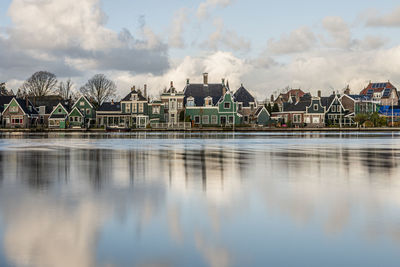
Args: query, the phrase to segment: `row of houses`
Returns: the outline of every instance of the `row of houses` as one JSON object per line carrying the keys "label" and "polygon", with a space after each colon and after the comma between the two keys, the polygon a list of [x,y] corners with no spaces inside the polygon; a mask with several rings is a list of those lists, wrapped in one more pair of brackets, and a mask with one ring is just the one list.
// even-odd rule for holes
{"label": "row of houses", "polygon": [[[133,86],[128,94],[119,101],[104,102],[97,109],[86,96],[82,96],[73,103],[58,96],[17,98],[16,96],[0,96],[0,121],[2,127],[13,128],[27,128],[35,126],[40,126],[52,128],[88,128],[92,127],[117,128],[131,128],[160,127],[177,128],[181,124],[191,127],[201,127],[242,126],[265,127],[278,124],[285,124],[297,127],[322,127],[330,125],[352,126],[356,124],[355,118],[359,113],[368,114],[377,112],[384,117],[394,116],[400,120],[399,95],[397,90],[390,82],[380,83],[371,83],[358,94],[351,94],[349,87],[342,93],[334,92],[329,96],[322,96],[319,90],[316,97],[299,89],[293,89],[281,94],[276,98],[272,97],[268,102],[259,102],[242,84],[238,90],[231,90],[228,83],[222,78],[220,83],[208,83],[208,73],[203,73],[203,83],[191,83],[188,78],[182,91],[175,88],[173,82],[160,95],[158,99],[151,99],[147,94],[146,84],[142,90]],[[278,108],[272,112],[268,111],[273,106]]]}
{"label": "row of houses", "polygon": [[321,96],[321,91],[318,91],[318,96],[313,96],[309,93],[306,93],[299,89],[293,89],[281,94],[275,100],[272,96],[270,102],[278,107],[279,111],[273,112],[271,116],[274,120],[297,127],[322,127],[331,125],[344,126],[353,126],[357,124],[355,119],[358,114],[370,114],[377,113],[382,117],[386,117],[390,122],[390,118],[397,122],[400,121],[399,94],[396,88],[390,82],[378,83],[371,83],[358,94],[351,94],[350,89],[347,87],[344,93],[334,92],[329,96]]}

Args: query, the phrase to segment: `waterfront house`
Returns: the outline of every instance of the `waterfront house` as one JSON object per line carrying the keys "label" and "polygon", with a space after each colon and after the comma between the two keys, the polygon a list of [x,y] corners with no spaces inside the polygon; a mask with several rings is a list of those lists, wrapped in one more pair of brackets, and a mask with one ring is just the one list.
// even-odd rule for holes
{"label": "waterfront house", "polygon": [[284,102],[282,108],[281,112],[273,112],[271,116],[275,120],[287,125],[291,125],[295,127],[304,127],[304,118],[306,111],[306,107],[310,106],[311,100],[311,94],[307,93],[301,97],[295,102],[289,101],[291,102]]}
{"label": "waterfront house", "polygon": [[29,99],[36,109],[38,111],[39,115],[38,123],[39,125],[48,126],[48,120],[50,116],[51,113],[58,104],[61,103],[65,106],[69,106],[70,104],[70,100],[63,100],[62,96],[56,95],[51,95],[47,96],[33,96],[29,97]]}
{"label": "waterfront house", "polygon": [[69,116],[68,106],[65,106],[61,103],[57,103],[59,104],[55,107],[54,107],[48,119],[48,127],[51,128],[57,128],[64,129],[69,127],[68,114]]}
{"label": "waterfront house", "polygon": [[[354,99],[347,95],[342,96],[334,92],[328,97],[321,97],[321,101],[326,110],[325,116],[325,120],[327,125],[338,125],[343,126],[348,125],[350,126],[354,124]],[[347,108],[343,105],[342,101],[346,103]]]}
{"label": "waterfront house", "polygon": [[120,102],[121,106],[121,115],[120,121],[124,123],[127,127],[142,128],[146,127],[149,122],[149,108],[147,96],[147,88],[145,88],[144,94],[139,88],[137,91],[134,85],[131,90]]}
{"label": "waterfront house", "polygon": [[5,125],[5,120],[3,120],[3,112],[5,108],[15,96],[1,95],[0,96],[0,127],[4,127]]}
{"label": "waterfront house", "polygon": [[394,105],[398,105],[399,99],[398,92],[395,86],[389,82],[373,83],[370,82],[367,87],[363,89],[360,93],[360,95],[367,96],[371,98],[371,100],[379,102],[379,104],[385,106]]}
{"label": "waterfront house", "polygon": [[270,115],[266,109],[264,105],[258,105],[257,101],[254,97],[242,84],[240,88],[234,93],[234,99],[238,106],[238,112],[242,117],[242,124],[250,124],[266,126],[270,123]]}
{"label": "waterfront house", "polygon": [[[183,116],[184,112],[184,100],[185,94],[181,91],[177,91],[173,84],[172,80],[169,89],[164,91],[161,95],[161,101],[163,105],[164,109],[164,121],[172,125],[177,124],[180,120],[184,120]],[[182,112],[182,117],[181,115]]]}
{"label": "waterfront house", "polygon": [[4,121],[3,125],[8,128],[28,128],[32,126],[37,124],[38,114],[37,110],[35,108],[28,98],[24,99],[13,97],[10,102],[4,106],[4,110],[2,113],[2,117]]}
{"label": "waterfront house", "polygon": [[129,126],[129,115],[123,116],[122,115],[120,102],[116,102],[112,101],[110,102],[103,102],[99,108],[98,109],[96,113],[97,126],[100,127],[121,127],[128,128]]}
{"label": "waterfront house", "polygon": [[[160,123],[165,122],[165,119],[171,114],[166,114],[165,112],[169,110],[165,108],[165,102],[160,101],[162,100],[154,99],[148,103],[148,112],[150,123]],[[182,99],[182,106],[183,104],[183,97]],[[172,117],[176,118],[175,115]],[[176,112],[178,112],[177,109]]]}
{"label": "waterfront house", "polygon": [[291,89],[285,93],[280,93],[276,99],[274,100],[273,101],[273,96],[271,96],[272,104],[277,104],[279,108],[280,111],[283,111],[284,104],[287,103],[295,103],[300,101],[300,99],[307,94],[300,89]]}
{"label": "waterfront house", "polygon": [[69,123],[71,127],[84,127],[89,128],[95,124],[96,120],[96,111],[93,105],[85,96],[81,96],[74,104],[72,107],[68,117],[69,117]]}
{"label": "waterfront house", "polygon": [[312,97],[309,102],[310,103],[306,106],[306,110],[304,116],[304,123],[306,127],[324,127],[325,125],[325,114],[326,110],[324,106],[322,105],[320,97]]}
{"label": "waterfront house", "polygon": [[203,106],[194,106],[195,99],[193,97],[189,97],[187,101],[186,110],[185,116],[189,117],[192,122],[193,126],[219,126],[236,125],[240,124],[242,120],[242,116],[237,111],[238,106],[234,99],[233,94],[228,90],[219,100],[214,106],[213,102],[213,98],[208,96],[204,100]]}

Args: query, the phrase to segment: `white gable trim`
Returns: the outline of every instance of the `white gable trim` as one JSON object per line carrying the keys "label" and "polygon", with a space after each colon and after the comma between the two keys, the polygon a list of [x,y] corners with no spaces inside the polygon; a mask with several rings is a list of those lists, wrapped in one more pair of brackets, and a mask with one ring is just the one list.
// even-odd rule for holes
{"label": "white gable trim", "polygon": [[16,98],[14,97],[13,97],[10,102],[9,102],[7,107],[3,112],[4,115],[5,111],[9,109],[10,105],[10,104],[14,99],[15,101],[21,110],[23,111],[24,115],[27,115],[24,110],[20,105]]}

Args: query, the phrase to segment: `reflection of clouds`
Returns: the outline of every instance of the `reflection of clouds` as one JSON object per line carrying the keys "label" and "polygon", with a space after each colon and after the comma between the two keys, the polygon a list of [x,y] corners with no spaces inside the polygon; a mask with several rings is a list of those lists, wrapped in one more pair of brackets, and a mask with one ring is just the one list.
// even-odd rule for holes
{"label": "reflection of clouds", "polygon": [[208,266],[217,267],[224,267],[232,265],[232,257],[227,249],[221,246],[218,246],[213,242],[208,241],[203,238],[202,234],[198,233],[195,236],[195,240],[196,246],[200,253],[201,253],[208,264]]}
{"label": "reflection of clouds", "polygon": [[184,240],[183,227],[180,221],[180,213],[179,208],[175,206],[168,209],[168,222],[169,230],[170,234],[174,241],[180,244],[182,244],[183,240]]}
{"label": "reflection of clouds", "polygon": [[94,266],[93,251],[95,247],[96,236],[96,232],[99,228],[101,219],[101,213],[93,203],[83,202],[75,209],[71,209],[67,207],[54,206],[50,201],[28,201],[22,200],[21,205],[17,205],[13,206],[13,210],[7,214],[7,226],[4,241],[5,252],[10,261],[17,266]]}

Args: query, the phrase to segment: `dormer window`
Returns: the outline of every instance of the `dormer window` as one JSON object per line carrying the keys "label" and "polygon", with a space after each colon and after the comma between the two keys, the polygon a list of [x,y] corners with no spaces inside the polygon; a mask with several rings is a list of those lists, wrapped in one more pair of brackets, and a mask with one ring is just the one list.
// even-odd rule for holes
{"label": "dormer window", "polygon": [[137,100],[137,94],[132,94],[131,96],[131,100]]}
{"label": "dormer window", "polygon": [[317,111],[318,109],[318,104],[314,104],[314,111]]}
{"label": "dormer window", "polygon": [[227,102],[225,103],[224,104],[224,108],[226,109],[230,109],[230,104],[231,103]]}
{"label": "dormer window", "polygon": [[254,103],[250,103],[250,109],[253,110],[254,108]]}
{"label": "dormer window", "polygon": [[195,106],[194,99],[193,97],[189,97],[188,99],[187,97],[187,101],[186,106],[190,107],[194,107]]}
{"label": "dormer window", "polygon": [[212,98],[210,97],[206,97],[205,100],[205,106],[212,106]]}

